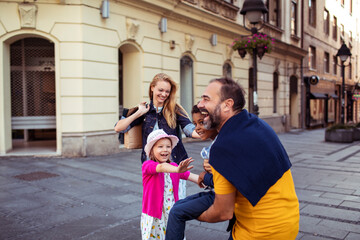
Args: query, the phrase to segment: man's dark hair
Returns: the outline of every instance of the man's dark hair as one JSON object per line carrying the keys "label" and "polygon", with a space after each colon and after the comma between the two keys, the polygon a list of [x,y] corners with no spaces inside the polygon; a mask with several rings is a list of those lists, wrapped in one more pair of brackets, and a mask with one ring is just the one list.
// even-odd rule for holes
{"label": "man's dark hair", "polygon": [[197,113],[201,113],[200,109],[196,106],[198,105],[195,105],[192,107],[191,114]]}
{"label": "man's dark hair", "polygon": [[234,103],[233,107],[233,111],[241,111],[244,107],[246,102],[245,99],[245,92],[243,88],[237,83],[232,79],[227,77],[222,77],[224,78],[219,78],[211,80],[210,83],[214,82],[218,82],[222,84],[222,86],[220,90],[220,98],[221,102],[227,99],[233,99]]}

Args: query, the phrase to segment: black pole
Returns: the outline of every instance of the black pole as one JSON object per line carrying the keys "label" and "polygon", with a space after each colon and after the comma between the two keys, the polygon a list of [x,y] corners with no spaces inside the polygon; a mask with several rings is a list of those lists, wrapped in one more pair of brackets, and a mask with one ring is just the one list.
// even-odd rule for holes
{"label": "black pole", "polygon": [[306,93],[305,98],[305,125],[306,127],[310,127],[310,92],[309,77],[304,77],[303,81],[305,85],[305,89]]}
{"label": "black pole", "polygon": [[344,116],[345,94],[345,68],[343,60],[342,62],[342,66],[341,64],[342,70],[342,81],[341,98],[341,123],[344,124],[344,117],[346,116]]}
{"label": "black pole", "polygon": [[259,114],[259,109],[257,101],[258,98],[257,93],[257,51],[256,47],[254,48],[253,49],[253,79],[254,83],[253,90],[253,113],[258,116]]}

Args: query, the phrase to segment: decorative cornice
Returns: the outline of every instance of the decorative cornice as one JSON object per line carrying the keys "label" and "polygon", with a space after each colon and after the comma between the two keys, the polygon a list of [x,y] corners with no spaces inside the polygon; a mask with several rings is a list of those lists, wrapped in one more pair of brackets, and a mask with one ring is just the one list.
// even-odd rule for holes
{"label": "decorative cornice", "polygon": [[135,39],[136,36],[139,28],[139,23],[136,21],[132,19],[128,18],[126,20],[127,35],[128,39]]}
{"label": "decorative cornice", "polygon": [[234,51],[232,47],[230,45],[226,45],[226,59],[231,59],[232,56]]}
{"label": "decorative cornice", "polygon": [[238,11],[239,13],[239,8],[236,6],[223,0],[181,0],[182,2],[186,2],[192,4],[193,6],[194,7],[201,8],[213,13],[229,19],[235,21],[237,17]]}
{"label": "decorative cornice", "polygon": [[23,28],[36,28],[37,7],[37,6],[33,4],[26,3],[24,4],[19,4],[18,7],[19,12],[20,16],[20,21],[22,29]]}
{"label": "decorative cornice", "polygon": [[292,56],[296,58],[300,58],[305,57],[308,53],[307,51],[303,49],[293,45],[291,45],[287,43],[279,41],[275,41],[275,44],[273,50],[274,53],[278,53],[283,55]]}
{"label": "decorative cornice", "polygon": [[190,51],[191,52],[193,44],[194,44],[195,39],[192,35],[188,34],[186,34],[185,37],[185,47],[186,51]]}

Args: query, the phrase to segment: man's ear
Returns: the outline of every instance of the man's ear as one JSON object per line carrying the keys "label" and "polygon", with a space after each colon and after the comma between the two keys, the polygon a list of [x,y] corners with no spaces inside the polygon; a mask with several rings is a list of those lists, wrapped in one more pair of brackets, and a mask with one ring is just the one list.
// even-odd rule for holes
{"label": "man's ear", "polygon": [[228,100],[227,98],[224,102],[224,110],[227,111],[233,110],[234,100],[230,98]]}

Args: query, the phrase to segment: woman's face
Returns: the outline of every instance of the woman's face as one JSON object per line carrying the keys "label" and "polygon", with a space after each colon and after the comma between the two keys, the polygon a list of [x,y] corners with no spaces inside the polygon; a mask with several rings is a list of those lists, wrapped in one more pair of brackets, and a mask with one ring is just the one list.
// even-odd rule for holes
{"label": "woman's face", "polygon": [[172,150],[172,147],[170,139],[166,138],[162,138],[156,142],[152,149],[154,157],[157,161],[157,162],[162,163],[166,162],[171,159],[170,158]]}
{"label": "woman's face", "polygon": [[217,133],[216,129],[211,129],[207,130],[204,125],[204,117],[206,116],[200,113],[194,113],[193,115],[192,113],[193,122],[195,126],[195,130],[198,134],[202,140],[213,139],[216,137]]}
{"label": "woman's face", "polygon": [[155,106],[159,107],[163,106],[165,101],[166,101],[170,94],[171,90],[171,86],[169,82],[160,80],[154,85],[156,86],[151,87],[151,91],[153,92],[153,99],[152,99]]}

